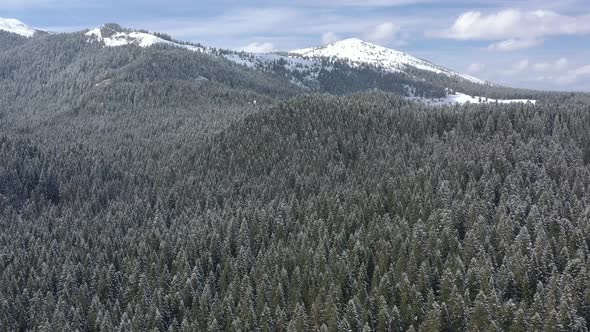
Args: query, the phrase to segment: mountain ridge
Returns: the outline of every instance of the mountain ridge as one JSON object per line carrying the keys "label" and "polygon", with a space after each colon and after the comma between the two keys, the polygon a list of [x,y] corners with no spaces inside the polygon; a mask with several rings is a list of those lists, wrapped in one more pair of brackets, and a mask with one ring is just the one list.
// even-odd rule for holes
{"label": "mountain ridge", "polygon": [[449,76],[455,76],[479,84],[485,84],[485,81],[466,74],[462,74],[446,68],[434,64],[428,61],[417,58],[407,53],[399,51],[365,41],[358,38],[348,38],[318,47],[313,47],[289,51],[289,55],[294,56],[300,56],[314,58],[336,58],[349,60],[353,66],[358,63],[379,66],[386,70],[403,72],[405,66],[409,66],[428,71]]}
{"label": "mountain ridge", "polygon": [[37,32],[42,32],[41,30],[35,29],[30,27],[21,21],[17,19],[0,17],[0,30],[9,32],[17,34],[29,38],[33,36]]}
{"label": "mountain ridge", "polygon": [[[417,58],[407,53],[375,44],[353,37],[316,47],[312,47],[281,52],[289,58],[306,58],[315,59],[328,58],[348,61],[352,67],[356,67],[360,64],[375,66],[387,71],[396,72],[404,72],[411,67],[465,80],[478,84],[485,84],[489,82],[434,64],[429,61]],[[181,47],[193,51],[206,52],[207,48],[180,43],[165,39],[153,33],[132,30],[125,31],[115,24],[106,24],[100,27],[91,29],[84,34],[89,38],[89,42],[103,42],[106,46],[113,47],[129,45],[136,45],[142,47],[147,47],[157,44],[166,44]],[[12,19],[0,18],[0,29],[27,37],[32,37],[38,30],[30,27],[18,19]],[[257,54],[274,54],[273,58],[284,57],[277,52]],[[230,62],[239,59],[229,57]]]}
{"label": "mountain ridge", "polygon": [[[293,90],[343,95],[357,92],[378,90],[397,94],[415,100],[437,105],[461,103],[488,100],[508,101],[512,99],[518,102],[530,99],[530,93],[496,85],[468,75],[462,74],[406,53],[367,42],[357,38],[349,38],[326,45],[283,52],[261,53],[252,53],[207,47],[197,44],[179,41],[166,34],[149,32],[145,30],[128,29],[114,23],[108,23],[96,28],[83,30],[77,33],[82,35],[86,43],[106,47],[136,46],[142,48],[158,45],[166,45],[212,56],[260,72],[271,80],[278,79],[290,82]],[[19,20],[3,19],[4,24],[0,25],[1,29],[32,37],[39,31],[27,26]]]}
{"label": "mountain ridge", "polygon": [[148,47],[157,44],[166,44],[184,48],[192,51],[205,52],[206,48],[197,46],[185,44],[180,44],[163,38],[152,33],[137,31],[125,31],[119,26],[115,24],[106,24],[99,28],[92,29],[84,34],[88,37],[89,42],[103,42],[106,46],[113,47],[129,45],[134,45],[142,47]]}

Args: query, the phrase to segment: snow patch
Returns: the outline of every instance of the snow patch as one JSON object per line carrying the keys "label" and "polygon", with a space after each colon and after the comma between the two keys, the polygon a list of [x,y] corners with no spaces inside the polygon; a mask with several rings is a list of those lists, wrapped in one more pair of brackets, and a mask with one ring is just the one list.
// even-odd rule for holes
{"label": "snow patch", "polygon": [[238,54],[226,54],[222,56],[230,61],[235,63],[241,65],[245,66],[249,68],[255,68],[256,66],[256,62],[250,57],[245,56],[241,56]]}
{"label": "snow patch", "polygon": [[224,58],[238,64],[246,66],[250,68],[263,67],[267,67],[271,65],[281,65],[286,69],[292,71],[297,71],[302,72],[315,69],[319,69],[321,67],[321,63],[317,60],[304,59],[272,53],[250,53],[240,52],[242,53],[223,54]]}
{"label": "snow patch", "polygon": [[453,94],[449,94],[444,98],[435,99],[437,98],[411,97],[406,97],[406,99],[420,102],[424,103],[428,105],[436,106],[440,106],[471,103],[472,104],[493,104],[497,103],[501,104],[522,103],[527,103],[536,104],[536,100],[522,99],[495,99],[484,97],[475,96],[471,96],[458,92]]}
{"label": "snow patch", "polygon": [[89,42],[101,42],[108,47],[116,47],[128,45],[134,45],[142,47],[148,47],[157,44],[164,44],[171,45],[187,49],[193,51],[202,52],[206,52],[206,48],[190,45],[185,45],[172,42],[148,33],[140,32],[122,32],[112,31],[109,36],[103,36],[103,28],[96,28],[84,34],[89,37]]}
{"label": "snow patch", "polygon": [[16,19],[9,19],[0,17],[0,30],[1,30],[17,34],[22,36],[29,37],[33,36],[37,30],[32,28],[28,26],[22,22]]}
{"label": "snow patch", "polygon": [[472,76],[458,73],[412,56],[406,53],[387,48],[363,41],[357,38],[350,38],[325,45],[321,47],[300,49],[289,52],[290,55],[309,58],[332,58],[348,60],[352,66],[367,65],[372,65],[388,71],[397,72],[404,72],[409,67],[414,67],[423,70],[452,77],[456,77],[476,83],[485,85],[485,81],[479,79]]}

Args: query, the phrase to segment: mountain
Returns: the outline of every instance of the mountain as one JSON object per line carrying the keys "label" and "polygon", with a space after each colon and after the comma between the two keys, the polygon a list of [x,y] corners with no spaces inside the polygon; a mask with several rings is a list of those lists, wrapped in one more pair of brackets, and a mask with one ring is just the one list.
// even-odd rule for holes
{"label": "mountain", "polygon": [[[439,99],[443,98],[448,105],[467,100],[480,100],[478,96],[493,97],[500,99],[501,95],[485,95],[491,85],[483,80],[451,70],[401,52],[363,41],[357,38],[347,39],[319,47],[284,52],[266,53],[250,53],[208,48],[201,45],[178,41],[167,35],[140,30],[131,30],[112,23],[84,33],[90,43],[97,43],[107,47],[113,47],[133,45],[145,48],[153,45],[162,44],[183,48],[220,57],[248,68],[286,78],[294,85],[303,90],[336,94],[347,94],[361,91],[378,90],[394,93],[420,100],[423,98],[439,100],[431,104],[440,104]],[[459,91],[473,97],[465,98],[449,97],[448,91]],[[522,100],[527,96],[517,96]]]}
{"label": "mountain", "polygon": [[273,73],[290,78],[291,82],[307,90],[342,95],[363,91],[378,90],[397,94],[432,105],[445,105],[487,102],[530,102],[534,92],[495,85],[471,76],[459,73],[417,58],[402,52],[392,50],[356,39],[348,39],[321,47],[285,52],[256,54],[221,50],[216,51],[229,60],[247,67]]}
{"label": "mountain", "polygon": [[432,105],[445,105],[487,102],[525,102],[532,101],[535,92],[499,86],[472,76],[460,73],[396,50],[390,49],[355,38],[350,38],[322,46],[282,52],[256,54],[218,50],[226,59],[248,67],[289,77],[293,83],[307,90],[342,95],[362,91],[378,90],[397,94]]}
{"label": "mountain", "polygon": [[0,30],[9,32],[17,34],[26,37],[32,37],[36,32],[41,31],[30,27],[16,19],[0,18]]}
{"label": "mountain", "polygon": [[[135,63],[141,63],[140,73],[145,67],[158,65],[158,71],[148,70],[144,77],[151,77],[151,81],[165,81],[178,78],[202,84],[204,79],[230,87],[240,87],[260,92],[271,91],[273,96],[284,96],[306,92],[315,92],[342,95],[366,91],[380,91],[394,93],[413,100],[435,105],[488,101],[509,102],[513,100],[517,102],[527,101],[538,93],[534,91],[520,90],[494,85],[471,76],[465,75],[396,50],[390,49],[355,38],[347,39],[319,47],[280,52],[257,54],[212,48],[197,44],[176,40],[165,34],[124,28],[117,24],[109,23],[98,28],[67,34],[59,38],[48,38],[54,42],[62,38],[81,38],[84,44],[107,49],[138,47],[146,52],[134,52]],[[17,20],[2,19],[2,29],[20,34],[8,33],[0,44],[0,51],[12,49],[29,41],[22,36],[32,36],[38,31]],[[185,64],[198,62],[205,59],[214,67],[203,66],[186,69]],[[119,70],[120,77],[139,76],[132,73],[133,66]],[[155,62],[146,58],[160,52],[174,53],[171,57],[162,56]],[[34,38],[33,44],[49,42],[46,38]],[[192,51],[187,53],[160,50],[163,48]],[[215,72],[202,69],[217,67],[223,68]],[[202,55],[201,60],[193,61],[195,53]],[[231,77],[226,74],[239,72],[244,74]],[[152,51],[154,46],[160,51]],[[102,76],[113,76],[109,73]]]}
{"label": "mountain", "polygon": [[113,47],[129,45],[134,45],[142,47],[147,47],[158,44],[165,44],[185,48],[189,50],[203,52],[207,50],[203,47],[196,45],[178,43],[171,40],[171,37],[163,34],[152,34],[147,32],[127,30],[116,24],[106,24],[103,26],[89,31],[85,34],[89,39],[90,42],[102,42],[106,46]]}
{"label": "mountain", "polygon": [[410,67],[445,75],[451,77],[456,77],[480,84],[484,84],[486,82],[480,79],[467,75],[458,73],[434,64],[430,62],[416,58],[406,53],[376,45],[356,38],[350,38],[319,47],[308,48],[290,51],[289,55],[298,57],[313,58],[334,58],[348,61],[351,65],[356,66],[361,64],[375,66],[393,72],[404,72]]}
{"label": "mountain", "polygon": [[[211,103],[227,103],[231,99],[250,101],[257,100],[260,105],[266,99],[288,98],[304,91],[300,88],[290,83],[287,78],[241,66],[222,57],[204,52],[195,52],[196,46],[178,44],[174,42],[157,42],[149,46],[144,43],[130,41],[125,47],[108,47],[104,40],[112,40],[113,36],[101,35],[102,40],[88,34],[88,30],[82,32],[40,35],[33,38],[27,38],[11,33],[0,33],[0,106],[10,112],[26,112],[43,109],[43,114],[50,118],[60,113],[96,113],[114,111],[144,110],[160,107],[185,109]],[[131,37],[137,34],[124,30]]]}
{"label": "mountain", "polygon": [[[165,35],[108,25],[94,31],[24,36],[0,30],[0,300],[0,331],[521,331],[550,330],[587,332],[590,319],[590,96],[581,99],[569,93],[553,96],[483,84],[410,66],[399,72],[336,58],[309,58],[286,54],[252,54],[205,48],[203,52],[186,49],[185,44]],[[458,101],[480,101],[447,89],[498,99],[546,99],[538,103],[449,106],[435,110],[423,101],[460,97]]]}

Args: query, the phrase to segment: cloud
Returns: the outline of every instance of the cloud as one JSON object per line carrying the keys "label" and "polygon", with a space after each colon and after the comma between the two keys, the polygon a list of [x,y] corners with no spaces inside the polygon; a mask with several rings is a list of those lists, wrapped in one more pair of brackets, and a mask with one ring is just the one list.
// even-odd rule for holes
{"label": "cloud", "polygon": [[503,73],[506,75],[514,75],[528,70],[530,72],[543,73],[544,75],[540,76],[543,80],[553,76],[550,74],[562,74],[568,69],[569,63],[566,58],[560,58],[553,62],[540,62],[531,64],[528,59],[524,59],[513,65],[511,69],[505,70]]}
{"label": "cloud", "polygon": [[4,0],[0,1],[0,8],[5,9],[20,9],[25,8],[36,7],[40,6],[44,7],[50,4],[51,4],[52,0]]}
{"label": "cloud", "polygon": [[527,59],[526,59],[519,61],[514,67],[514,69],[518,71],[522,71],[528,68],[529,64],[529,60]]}
{"label": "cloud", "polygon": [[509,51],[540,45],[543,37],[562,35],[577,35],[590,34],[590,15],[573,16],[561,15],[555,12],[539,10],[535,11],[524,11],[513,9],[509,9],[486,15],[478,11],[469,11],[459,16],[454,22],[451,27],[440,32],[432,32],[427,35],[435,37],[462,40],[498,40],[502,42],[490,45],[490,49]]}
{"label": "cloud", "polygon": [[530,63],[528,59],[523,59],[514,64],[511,68],[500,72],[504,75],[507,76],[512,76],[522,72],[528,69],[530,65]]}
{"label": "cloud", "polygon": [[275,49],[274,44],[268,42],[264,43],[262,43],[254,42],[240,48],[239,47],[239,51],[241,51],[251,53],[269,53],[275,51]]}
{"label": "cloud", "polygon": [[543,43],[543,39],[518,39],[510,38],[512,39],[505,40],[500,42],[494,43],[488,46],[488,50],[507,51],[512,51],[530,48],[539,45]]}
{"label": "cloud", "polygon": [[364,38],[371,42],[382,43],[388,43],[392,41],[395,35],[399,30],[398,26],[391,22],[386,22],[376,26],[366,33],[365,34]]}
{"label": "cloud", "polygon": [[86,5],[86,3],[79,0],[0,0],[0,9],[7,10],[37,9],[42,8],[47,8],[64,7],[66,6],[70,8],[73,6]]}
{"label": "cloud", "polygon": [[562,71],[568,68],[568,62],[566,58],[561,58],[552,63],[545,62],[541,63],[537,63],[533,65],[533,70],[537,72],[549,72]]}
{"label": "cloud", "polygon": [[562,70],[568,67],[568,62],[566,58],[560,58],[560,59],[556,61],[555,65],[557,70]]}
{"label": "cloud", "polygon": [[424,3],[435,3],[440,0],[300,0],[296,2],[298,2],[306,5],[325,6],[336,6],[340,7],[344,6],[359,7],[390,7],[410,5]]}
{"label": "cloud", "polygon": [[475,74],[480,72],[484,70],[485,69],[485,65],[478,63],[473,63],[469,65],[467,71],[471,74]]}
{"label": "cloud", "polygon": [[581,78],[590,76],[590,65],[587,65],[571,70],[566,74],[559,77],[557,81],[561,84],[569,84],[573,83],[577,81]]}
{"label": "cloud", "polygon": [[340,39],[338,35],[333,32],[327,32],[322,35],[322,44],[324,45],[332,43],[337,41]]}
{"label": "cloud", "polygon": [[280,30],[287,22],[291,22],[298,19],[299,14],[296,10],[288,8],[265,8],[257,9],[249,8],[247,9],[234,10],[218,16],[196,21],[192,20],[173,20],[158,23],[159,31],[164,31],[176,37],[199,36],[215,37],[220,36],[269,33]]}
{"label": "cloud", "polygon": [[[232,48],[236,49],[244,45],[243,40],[253,40],[273,43],[277,49],[293,49],[318,45],[313,40],[330,32],[334,35],[325,35],[340,39],[351,37],[367,38],[380,43],[389,42],[401,27],[414,26],[419,24],[415,18],[396,18],[396,24],[391,23],[391,16],[380,13],[372,15],[356,15],[352,13],[336,12],[332,10],[318,10],[312,14],[307,8],[287,7],[271,7],[269,8],[242,8],[229,11],[220,15],[197,20],[180,19],[157,21],[142,21],[134,22],[133,26],[166,33],[177,38],[219,47]],[[382,22],[377,26],[375,22]]]}

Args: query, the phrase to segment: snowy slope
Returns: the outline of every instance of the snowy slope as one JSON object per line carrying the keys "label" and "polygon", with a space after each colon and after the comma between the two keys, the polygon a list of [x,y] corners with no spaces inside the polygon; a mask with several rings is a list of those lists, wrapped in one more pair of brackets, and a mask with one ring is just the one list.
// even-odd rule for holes
{"label": "snowy slope", "polygon": [[321,65],[320,61],[312,59],[305,59],[297,57],[292,57],[271,53],[245,53],[241,53],[225,54],[224,57],[233,62],[244,65],[251,68],[265,67],[277,63],[281,63],[285,69],[289,70],[304,71],[310,70],[315,68],[319,69]]}
{"label": "snowy slope", "polygon": [[458,77],[479,84],[484,84],[484,81],[471,76],[458,73],[453,71],[433,64],[427,61],[419,59],[408,54],[363,41],[357,38],[351,38],[325,45],[321,47],[294,50],[288,53],[293,56],[299,56],[309,58],[334,58],[348,61],[353,65],[369,64],[390,71],[404,72],[407,67],[414,67],[423,70],[454,77]]}
{"label": "snowy slope", "polygon": [[[323,88],[326,79],[324,73],[343,69],[333,64],[335,60],[347,62],[352,68],[364,66],[372,66],[376,72],[396,72],[407,73],[414,68],[450,77],[462,79],[468,82],[479,84],[488,84],[485,81],[447,69],[424,60],[419,59],[408,54],[353,38],[340,41],[320,47],[301,49],[285,53],[260,53],[256,54],[213,49],[194,45],[188,45],[151,33],[124,29],[116,24],[106,24],[100,28],[89,30],[85,34],[89,43],[98,43],[102,46],[111,47],[130,45],[141,47],[147,47],[158,44],[170,45],[198,52],[202,52],[221,57],[238,64],[251,68],[285,76],[293,83],[306,89],[314,91]],[[536,102],[527,100],[494,100],[477,97],[472,97],[458,92],[441,99],[427,99],[415,96],[415,88],[408,86],[407,98],[433,105],[442,105],[486,102],[499,103],[524,102]],[[4,30],[30,37],[34,35],[37,30],[29,27],[18,20],[0,18],[0,30]],[[417,73],[409,73],[416,82],[428,80],[427,76],[421,76]]]}
{"label": "snowy slope", "polygon": [[37,30],[30,27],[26,25],[22,22],[16,19],[9,19],[0,17],[0,30],[6,31],[17,34],[27,37],[32,37]]}
{"label": "snowy slope", "polygon": [[432,99],[420,97],[407,97],[408,100],[418,101],[429,105],[436,106],[440,106],[471,103],[471,104],[490,103],[492,104],[497,103],[503,104],[518,103],[530,103],[535,104],[537,100],[519,99],[494,99],[483,97],[475,96],[471,96],[458,92],[453,94],[449,94],[444,98],[436,99]]}
{"label": "snowy slope", "polygon": [[331,67],[326,67],[318,59],[307,59],[279,54],[273,53],[252,53],[241,52],[237,53],[230,53],[221,55],[226,59],[240,65],[253,69],[275,71],[277,67],[281,67],[285,70],[293,73],[297,72],[301,74],[297,78],[292,75],[290,82],[305,89],[309,89],[309,85],[313,86],[317,85],[317,76],[321,70],[331,70]]}
{"label": "snowy slope", "polygon": [[[129,45],[134,45],[142,47],[148,47],[157,44],[166,44],[175,46],[198,52],[205,52],[206,48],[190,45],[185,45],[172,42],[148,33],[140,32],[120,32],[103,27],[102,28],[98,28],[88,31],[85,35],[89,37],[89,42],[103,42],[105,46],[111,47],[115,47]],[[107,33],[105,36],[105,29]]]}

